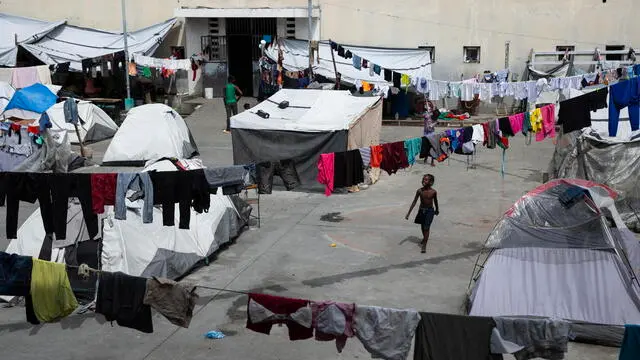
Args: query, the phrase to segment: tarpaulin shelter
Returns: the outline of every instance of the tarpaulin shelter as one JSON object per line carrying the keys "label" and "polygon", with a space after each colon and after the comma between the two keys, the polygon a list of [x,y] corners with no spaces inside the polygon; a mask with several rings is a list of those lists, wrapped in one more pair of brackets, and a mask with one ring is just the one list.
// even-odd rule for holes
{"label": "tarpaulin shelter", "polygon": [[[470,295],[470,316],[520,316],[557,318],[571,321],[577,340],[619,345],[625,324],[640,323],[640,284],[637,279],[640,272],[640,244],[623,223],[614,204],[617,193],[607,186],[580,179],[561,179],[551,181],[536,188],[519,199],[503,216],[489,235],[475,268],[473,278],[474,282]],[[606,216],[612,218],[612,223],[607,222]],[[479,261],[484,255],[485,261]]]}
{"label": "tarpaulin shelter", "polygon": [[[296,168],[304,188],[314,188],[320,186],[317,182],[317,163],[321,153],[338,152],[378,144],[382,123],[382,102],[380,97],[354,97],[347,91],[323,90],[301,90],[283,89],[258,105],[231,118],[234,164],[243,164],[269,162],[291,159],[295,160]],[[284,101],[289,101],[289,106],[282,109],[277,105]],[[270,114],[266,119],[256,114],[260,111]]]}
{"label": "tarpaulin shelter", "polygon": [[[80,139],[83,143],[100,141],[113,137],[116,133],[118,129],[117,125],[102,109],[90,102],[86,101],[77,101],[77,105],[79,118],[78,131],[80,135]],[[64,103],[62,102],[54,105],[47,110],[52,126],[50,131],[57,132],[61,131],[66,132],[70,142],[75,144],[79,143],[78,137],[74,125],[66,122],[64,111]]]}
{"label": "tarpaulin shelter", "polygon": [[[48,33],[40,41],[29,44],[22,44],[22,47],[28,51],[45,64],[70,63],[70,70],[82,71],[82,60],[107,55],[125,50],[123,34],[68,25],[64,25]],[[128,50],[131,55],[137,53],[145,55],[153,54],[177,20],[174,18],[133,32],[128,32]]]}
{"label": "tarpaulin shelter", "polygon": [[[604,184],[614,189],[620,195],[616,200],[616,205],[627,227],[640,232],[640,185],[637,174],[640,173],[640,132],[631,132],[626,136],[620,136],[613,138],[601,135],[593,129],[588,128],[581,131],[574,131],[559,138],[549,167],[549,174],[551,178],[560,178],[567,177],[584,179]],[[603,131],[607,132],[605,123]]]}
{"label": "tarpaulin shelter", "polygon": [[[413,78],[431,79],[431,56],[429,51],[424,49],[397,49],[343,45],[344,49],[368,61],[370,66],[377,65],[384,69],[399,73],[408,75]],[[274,61],[278,61],[278,52],[281,47],[284,57],[283,64],[284,68],[290,71],[303,71],[309,68],[309,46],[307,41],[288,39],[281,39],[265,50],[265,55]],[[370,70],[366,68],[358,69],[354,67],[352,59],[346,59],[334,54],[337,71],[341,74],[341,80],[354,85],[358,80],[365,81],[383,86],[387,85],[391,82],[385,80],[383,71],[379,74],[370,75]],[[330,42],[323,41],[318,44],[318,52],[313,63],[313,69],[314,73],[330,79],[335,79],[335,73],[332,59]]]}
{"label": "tarpaulin shelter", "polygon": [[189,158],[198,155],[198,150],[190,131],[182,117],[169,106],[162,104],[146,104],[132,109],[128,112],[127,116],[111,141],[103,158],[103,165],[120,166],[143,166],[148,160],[157,160],[165,157],[174,158]]}
{"label": "tarpaulin shelter", "polygon": [[39,119],[42,114],[55,104],[58,98],[48,87],[39,83],[37,83],[17,91],[16,91],[1,115],[6,118],[13,117],[21,119]]}
{"label": "tarpaulin shelter", "polygon": [[66,21],[49,22],[23,17],[0,13],[0,66],[12,67],[16,66],[16,59],[19,46],[35,42],[54,29],[66,23]]}

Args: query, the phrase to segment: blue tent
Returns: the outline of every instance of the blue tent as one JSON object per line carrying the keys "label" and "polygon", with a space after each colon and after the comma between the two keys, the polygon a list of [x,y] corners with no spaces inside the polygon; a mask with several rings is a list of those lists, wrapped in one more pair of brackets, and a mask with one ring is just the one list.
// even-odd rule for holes
{"label": "blue tent", "polygon": [[15,93],[5,108],[3,115],[7,117],[13,116],[23,118],[31,118],[38,119],[39,115],[45,112],[57,102],[57,95],[55,94],[44,85],[36,82],[35,84],[17,91]]}

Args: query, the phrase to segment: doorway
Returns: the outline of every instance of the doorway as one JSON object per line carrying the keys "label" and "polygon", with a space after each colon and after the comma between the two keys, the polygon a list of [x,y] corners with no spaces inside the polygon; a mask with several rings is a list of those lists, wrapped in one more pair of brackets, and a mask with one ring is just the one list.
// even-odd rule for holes
{"label": "doorway", "polygon": [[226,25],[227,48],[228,54],[228,67],[229,75],[233,75],[236,79],[236,83],[247,97],[254,95],[254,86],[258,67],[257,63],[261,55],[259,44],[265,34],[274,38],[277,31],[277,23],[276,18],[226,18]]}

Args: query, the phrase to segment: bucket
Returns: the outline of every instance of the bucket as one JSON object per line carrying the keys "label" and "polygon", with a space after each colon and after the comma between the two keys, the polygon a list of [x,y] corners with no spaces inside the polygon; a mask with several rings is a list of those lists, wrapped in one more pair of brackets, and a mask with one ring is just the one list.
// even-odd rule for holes
{"label": "bucket", "polygon": [[125,98],[124,105],[125,103],[125,110],[129,110],[134,107],[134,99],[132,98]]}
{"label": "bucket", "polygon": [[213,99],[213,88],[205,88],[204,91],[204,95],[205,99]]}

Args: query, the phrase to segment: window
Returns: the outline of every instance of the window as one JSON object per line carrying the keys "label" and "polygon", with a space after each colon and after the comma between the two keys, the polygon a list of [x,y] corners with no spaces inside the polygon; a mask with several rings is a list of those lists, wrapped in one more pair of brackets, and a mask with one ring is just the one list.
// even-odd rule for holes
{"label": "window", "polygon": [[[561,46],[556,46],[556,51],[559,52],[563,52],[563,54],[559,54],[558,57],[558,61],[562,61],[565,55],[564,52],[570,51],[569,52],[575,51],[575,46],[569,45],[563,45]],[[567,56],[567,60],[571,61],[573,57],[573,54],[568,54]]]}
{"label": "window", "polygon": [[480,59],[481,49],[479,46],[465,46],[463,49],[463,62],[468,63],[480,63]]}
{"label": "window", "polygon": [[430,61],[432,64],[435,63],[435,47],[433,46],[419,46],[419,49],[423,49],[429,51],[430,53]]}
{"label": "window", "polygon": [[[625,54],[606,54],[605,56],[606,60],[615,61],[620,61],[624,60],[624,58]],[[607,45],[605,48],[606,51],[616,51],[625,50],[625,46],[623,45]]]}

